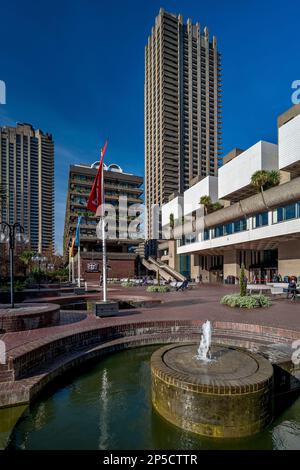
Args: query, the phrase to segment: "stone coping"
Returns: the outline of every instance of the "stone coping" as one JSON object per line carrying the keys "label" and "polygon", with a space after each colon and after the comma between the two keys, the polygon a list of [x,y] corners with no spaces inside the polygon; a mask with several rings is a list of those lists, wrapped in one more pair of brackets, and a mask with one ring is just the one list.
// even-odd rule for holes
{"label": "stone coping", "polygon": [[47,303],[38,303],[40,304],[32,303],[19,303],[15,304],[15,308],[11,308],[10,305],[0,304],[0,316],[4,315],[7,317],[15,317],[27,315],[34,315],[40,313],[50,312],[55,311],[61,307],[57,304]]}
{"label": "stone coping", "polygon": [[[189,342],[178,345],[169,345],[159,349],[153,353],[151,360],[151,373],[167,384],[197,393],[205,393],[221,395],[227,395],[252,393],[264,388],[269,383],[271,383],[273,375],[273,369],[271,364],[268,360],[261,356],[237,347],[214,345],[212,346],[215,352],[223,350],[225,353],[222,359],[222,363],[212,361],[209,363],[200,363],[193,359],[192,354],[196,352],[198,344]],[[226,355],[231,355],[230,359],[233,363],[232,364],[233,369],[229,374],[226,370]],[[188,362],[190,370],[188,373],[185,366]],[[181,362],[183,358],[179,356],[184,355],[184,363]]]}
{"label": "stone coping", "polygon": [[56,325],[59,323],[60,315],[60,306],[56,304],[41,304],[29,303],[27,304],[16,304],[16,307],[12,309],[8,306],[5,308],[0,308],[0,330],[7,332],[15,332],[40,328]]}
{"label": "stone coping", "polygon": [[[72,338],[76,339],[76,335],[83,333],[89,333],[105,331],[108,328],[117,328],[120,332],[129,330],[151,328],[158,326],[163,329],[170,328],[175,332],[184,327],[192,327],[195,331],[196,327],[200,336],[200,328],[203,324],[203,320],[163,320],[159,321],[143,320],[142,322],[133,320],[123,319],[120,317],[117,323],[110,325],[104,324],[88,325],[82,326],[78,324],[70,331],[64,331],[51,335],[39,339],[14,348],[8,349],[9,357],[13,359],[23,355],[24,353],[33,351],[37,348],[44,345],[50,344],[61,339]],[[296,330],[273,327],[248,323],[238,323],[219,320],[212,322],[213,334],[220,331],[230,334],[234,333],[238,333],[245,337],[249,336],[251,339],[260,338],[272,343],[278,342],[287,342],[296,340],[300,338],[300,331]]]}

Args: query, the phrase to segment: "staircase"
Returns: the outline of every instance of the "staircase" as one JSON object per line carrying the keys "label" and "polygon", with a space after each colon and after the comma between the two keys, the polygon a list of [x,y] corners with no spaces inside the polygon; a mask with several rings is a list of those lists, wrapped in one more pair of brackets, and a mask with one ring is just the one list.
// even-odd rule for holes
{"label": "staircase", "polygon": [[167,265],[166,264],[151,257],[147,259],[143,258],[142,260],[142,264],[149,270],[153,271],[159,274],[163,279],[167,280],[171,279],[171,281],[184,281],[185,277],[172,268]]}

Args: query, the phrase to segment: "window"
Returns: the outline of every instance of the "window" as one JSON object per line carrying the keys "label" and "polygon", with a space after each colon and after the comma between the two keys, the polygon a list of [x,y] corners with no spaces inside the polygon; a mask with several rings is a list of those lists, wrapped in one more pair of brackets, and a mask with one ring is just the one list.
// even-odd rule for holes
{"label": "window", "polygon": [[285,219],[287,220],[294,219],[296,216],[296,205],[294,204],[290,204],[292,205],[288,205],[285,209]]}
{"label": "window", "polygon": [[253,228],[256,228],[268,225],[268,212],[264,212],[256,215],[253,219]]}
{"label": "window", "polygon": [[300,211],[299,213],[300,207],[300,203],[298,202],[299,203],[289,205],[284,207],[278,208],[273,211],[273,224],[275,224],[284,221],[293,219],[300,216]]}
{"label": "window", "polygon": [[233,223],[233,231],[234,233],[238,233],[247,229],[247,220],[245,219],[241,219],[236,221]]}
{"label": "window", "polygon": [[233,233],[233,224],[231,223],[229,223],[225,225],[224,228],[224,235],[229,235]]}
{"label": "window", "polygon": [[247,220],[245,219],[241,219],[224,225],[221,225],[218,226],[213,229],[213,237],[217,238],[222,236],[229,235],[243,231],[247,230]]}

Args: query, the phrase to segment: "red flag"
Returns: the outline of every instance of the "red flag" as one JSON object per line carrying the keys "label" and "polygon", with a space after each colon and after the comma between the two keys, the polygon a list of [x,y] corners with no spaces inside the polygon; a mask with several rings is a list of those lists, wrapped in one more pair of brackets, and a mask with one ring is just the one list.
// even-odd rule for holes
{"label": "red flag", "polygon": [[102,182],[103,178],[102,179],[103,173],[103,162],[104,156],[107,146],[108,141],[106,140],[104,146],[101,150],[101,155],[99,167],[90,193],[87,205],[87,209],[91,210],[92,212],[96,212],[98,207],[102,205],[104,201],[104,199],[103,194],[104,190]]}

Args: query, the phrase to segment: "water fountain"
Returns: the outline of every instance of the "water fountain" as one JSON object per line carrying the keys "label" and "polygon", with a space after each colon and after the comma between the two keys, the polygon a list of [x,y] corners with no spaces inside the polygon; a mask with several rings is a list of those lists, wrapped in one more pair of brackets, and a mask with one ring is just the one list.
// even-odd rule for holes
{"label": "water fountain", "polygon": [[211,343],[212,332],[211,323],[208,319],[202,326],[202,333],[199,347],[198,349],[196,358],[199,360],[206,361],[210,361],[211,359],[211,355],[210,351]]}
{"label": "water fountain", "polygon": [[273,411],[273,368],[270,362],[261,356],[240,348],[212,343],[212,324],[208,321],[203,324],[200,344],[184,343],[169,345],[155,351],[151,358],[152,394],[152,402],[156,410],[166,419],[177,426],[201,435],[213,437],[244,437],[261,431],[272,421]]}

